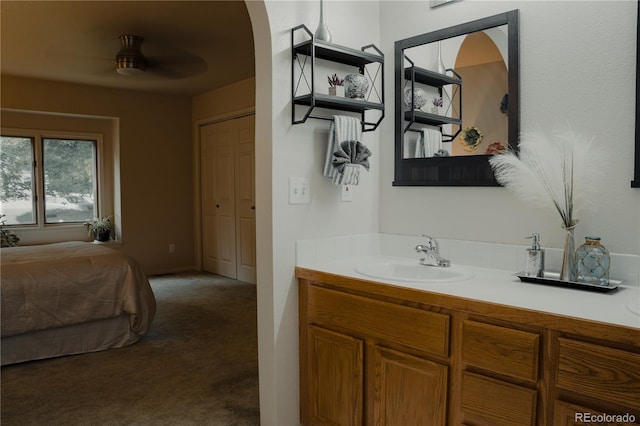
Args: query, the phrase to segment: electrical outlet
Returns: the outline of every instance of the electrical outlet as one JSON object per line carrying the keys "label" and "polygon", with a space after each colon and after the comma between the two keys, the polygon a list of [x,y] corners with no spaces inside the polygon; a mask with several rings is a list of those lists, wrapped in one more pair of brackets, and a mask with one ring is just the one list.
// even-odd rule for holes
{"label": "electrical outlet", "polygon": [[306,204],[310,203],[310,188],[309,179],[305,177],[289,177],[289,204]]}
{"label": "electrical outlet", "polygon": [[341,200],[344,202],[349,202],[353,201],[353,193],[354,187],[350,185],[342,185],[341,188]]}
{"label": "electrical outlet", "polygon": [[172,242],[172,244],[169,244],[169,252],[170,254],[174,254],[175,252],[175,246]]}

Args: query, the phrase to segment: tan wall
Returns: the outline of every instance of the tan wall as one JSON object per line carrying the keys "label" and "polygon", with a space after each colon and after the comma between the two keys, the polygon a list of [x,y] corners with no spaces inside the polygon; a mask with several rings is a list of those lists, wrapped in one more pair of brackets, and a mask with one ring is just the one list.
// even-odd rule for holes
{"label": "tan wall", "polygon": [[193,98],[193,116],[194,122],[219,116],[223,116],[234,112],[254,108],[255,104],[255,78],[252,77],[206,93]]}
{"label": "tan wall", "polygon": [[[114,117],[119,121],[119,138],[120,162],[114,166],[120,170],[122,231],[123,243],[122,250],[139,260],[148,274],[192,269],[194,265],[193,165],[192,124],[191,98],[103,88],[14,77],[2,75],[0,83],[2,88],[0,104],[2,108],[61,113]],[[169,254],[169,244],[175,244],[176,254]]]}

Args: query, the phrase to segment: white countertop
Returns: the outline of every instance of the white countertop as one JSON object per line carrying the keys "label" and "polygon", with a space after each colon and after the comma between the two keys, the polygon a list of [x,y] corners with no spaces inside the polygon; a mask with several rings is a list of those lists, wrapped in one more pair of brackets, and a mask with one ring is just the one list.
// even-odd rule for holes
{"label": "white countertop", "polygon": [[427,291],[545,312],[631,327],[640,329],[640,316],[638,312],[640,304],[640,288],[632,285],[620,284],[617,289],[609,292],[598,292],[521,282],[515,274],[502,270],[459,265],[452,268],[462,268],[473,272],[474,276],[468,280],[451,282],[412,282],[373,278],[356,272],[356,267],[372,262],[383,262],[392,260],[405,261],[415,261],[415,259],[397,258],[386,256],[365,256],[332,261],[302,263],[297,266],[317,271]]}

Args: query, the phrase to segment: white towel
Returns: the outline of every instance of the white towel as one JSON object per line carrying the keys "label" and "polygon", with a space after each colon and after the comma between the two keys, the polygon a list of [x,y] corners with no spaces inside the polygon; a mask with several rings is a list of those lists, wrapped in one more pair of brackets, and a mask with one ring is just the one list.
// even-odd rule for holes
{"label": "white towel", "polygon": [[423,128],[420,133],[420,135],[416,144],[415,158],[433,157],[435,153],[442,149],[442,135],[439,130],[427,128]]}
{"label": "white towel", "polygon": [[[346,141],[362,141],[362,129],[360,120],[356,117],[348,116],[335,115],[330,127],[328,141],[326,157],[324,167],[323,175],[330,178],[334,181],[344,181],[344,177],[336,176],[341,174],[332,166],[333,153],[340,149],[340,143]],[[352,184],[344,182],[335,184]],[[349,174],[352,175],[351,171]]]}
{"label": "white towel", "polygon": [[422,132],[419,132],[415,146],[415,149],[414,158],[422,158],[426,157],[425,150],[425,146],[423,134]]}

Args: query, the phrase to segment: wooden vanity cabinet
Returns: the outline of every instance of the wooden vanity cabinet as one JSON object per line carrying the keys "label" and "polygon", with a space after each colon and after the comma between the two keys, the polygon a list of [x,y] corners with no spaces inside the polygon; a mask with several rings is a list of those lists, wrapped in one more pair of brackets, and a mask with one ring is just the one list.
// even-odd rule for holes
{"label": "wooden vanity cabinet", "polygon": [[356,425],[369,424],[407,426],[446,426],[448,389],[449,315],[395,303],[363,297],[303,281],[300,287],[300,314],[301,416],[303,425]]}
{"label": "wooden vanity cabinet", "polygon": [[[300,329],[300,389],[301,421],[303,425],[333,425],[417,426],[458,425],[518,426],[523,425],[558,426],[586,424],[582,419],[600,414],[625,415],[638,425],[640,421],[640,330],[636,329],[377,283],[298,268]],[[626,424],[613,418],[607,425]]]}
{"label": "wooden vanity cabinet", "polygon": [[536,387],[538,379],[539,359],[539,334],[473,320],[464,319],[462,323],[462,338],[461,355],[463,372],[462,377],[460,412],[463,424],[489,424],[497,426],[526,425],[535,425],[538,395]]}

